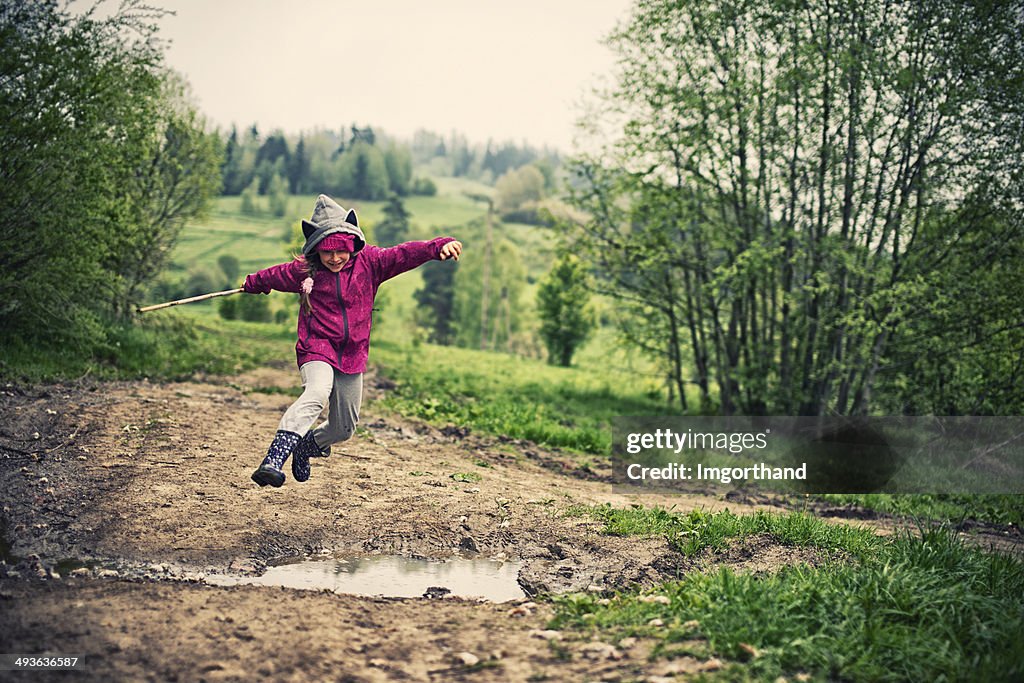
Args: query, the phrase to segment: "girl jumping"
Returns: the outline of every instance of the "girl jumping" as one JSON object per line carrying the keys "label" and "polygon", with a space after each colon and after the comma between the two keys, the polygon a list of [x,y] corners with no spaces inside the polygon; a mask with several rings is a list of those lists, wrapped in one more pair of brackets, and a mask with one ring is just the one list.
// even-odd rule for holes
{"label": "girl jumping", "polygon": [[[320,194],[310,220],[301,221],[305,240],[300,257],[246,276],[244,292],[268,294],[271,290],[300,293],[296,353],[304,393],[285,411],[266,456],[251,478],[261,486],[281,487],[285,480],[283,465],[291,454],[294,480],[304,483],[310,476],[310,457],[328,455],[331,445],[351,438],[357,424],[362,393],[362,379],[368,356],[372,306],[380,283],[431,260],[459,259],[463,245],[452,237],[440,237],[427,241],[410,241],[387,249],[366,244],[354,210],[346,211],[328,196]],[[326,404],[329,419],[314,429],[310,429]]]}

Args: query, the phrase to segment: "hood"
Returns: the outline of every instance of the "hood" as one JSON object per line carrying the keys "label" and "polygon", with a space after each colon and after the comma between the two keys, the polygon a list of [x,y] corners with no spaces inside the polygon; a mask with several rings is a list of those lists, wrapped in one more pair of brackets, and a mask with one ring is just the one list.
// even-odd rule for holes
{"label": "hood", "polygon": [[358,225],[358,221],[355,211],[351,209],[347,211],[327,195],[321,194],[317,199],[310,220],[302,220],[302,228],[305,240],[302,250],[303,255],[308,256],[315,252],[318,244],[329,235],[339,233],[346,233],[355,236],[355,246],[353,254],[358,253],[365,245],[365,237]]}

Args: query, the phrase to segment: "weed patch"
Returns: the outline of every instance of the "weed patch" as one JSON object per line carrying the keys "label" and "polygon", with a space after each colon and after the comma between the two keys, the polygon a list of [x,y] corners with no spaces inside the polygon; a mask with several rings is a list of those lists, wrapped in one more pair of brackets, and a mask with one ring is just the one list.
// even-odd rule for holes
{"label": "weed patch", "polygon": [[820,567],[790,566],[768,575],[737,574],[724,567],[713,573],[693,572],[644,594],[624,592],[609,600],[587,594],[556,598],[556,615],[550,628],[575,629],[612,639],[635,635],[657,639],[653,657],[676,657],[695,642],[706,643],[707,652],[737,662],[724,672],[726,678],[768,680],[781,675],[808,672],[819,678],[867,681],[977,680],[1019,680],[1024,670],[1024,647],[1018,635],[1024,631],[1024,564],[1011,556],[987,553],[966,546],[948,526],[904,533],[888,539],[866,538],[858,531],[825,531],[825,523],[800,515],[674,515],[666,511],[614,511],[598,509],[585,512],[606,518],[609,532],[680,534],[697,527],[708,545],[760,528],[790,542],[844,550],[847,561],[830,560]]}
{"label": "weed patch", "polygon": [[697,510],[684,514],[673,513],[670,509],[634,506],[620,510],[604,504],[604,506],[577,506],[569,509],[568,514],[590,516],[605,522],[604,533],[626,536],[665,536],[676,550],[687,556],[693,556],[706,549],[724,549],[731,540],[765,533],[784,545],[813,548],[826,551],[839,550],[858,557],[870,552],[877,547],[879,540],[871,531],[844,525],[831,525],[804,513],[794,512],[783,514],[760,511],[750,515],[737,515],[727,510],[715,513]]}

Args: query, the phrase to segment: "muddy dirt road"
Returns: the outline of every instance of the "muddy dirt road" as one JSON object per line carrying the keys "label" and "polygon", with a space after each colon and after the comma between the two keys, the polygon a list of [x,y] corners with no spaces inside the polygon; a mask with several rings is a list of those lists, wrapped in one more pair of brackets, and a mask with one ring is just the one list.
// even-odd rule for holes
{"label": "muddy dirt road", "polygon": [[[600,535],[598,523],[565,513],[573,504],[661,504],[747,511],[750,507],[711,497],[633,498],[615,493],[593,473],[576,470],[571,458],[528,444],[481,437],[456,428],[439,430],[365,408],[359,434],[328,458],[314,460],[311,481],[261,489],[250,480],[297,382],[291,366],[280,366],[230,378],[167,384],[140,382],[3,388],[0,398],[0,485],[3,491],[4,564],[0,564],[0,653],[78,655],[81,670],[64,672],[3,672],[12,680],[295,680],[379,681],[384,680],[633,680],[716,669],[718,660],[690,661],[688,671],[646,659],[647,643],[606,649],[582,637],[545,631],[551,612],[544,594],[649,585],[690,568],[662,539],[625,539]],[[216,585],[221,580],[260,575],[269,563],[309,556],[358,557],[369,554],[444,560],[457,556],[521,562],[517,581],[527,596],[505,603],[459,598],[387,598],[268,586]],[[715,560],[754,570],[816,559],[807,553],[756,542]],[[368,395],[381,392],[369,378]]]}

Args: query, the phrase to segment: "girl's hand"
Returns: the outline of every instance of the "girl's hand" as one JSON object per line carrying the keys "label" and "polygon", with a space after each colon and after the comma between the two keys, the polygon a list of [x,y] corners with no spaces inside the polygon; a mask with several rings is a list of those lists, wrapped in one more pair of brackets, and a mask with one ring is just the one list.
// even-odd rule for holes
{"label": "girl's hand", "polygon": [[462,250],[462,243],[456,240],[445,244],[441,249],[439,258],[443,261],[452,258],[457,261],[459,260]]}

